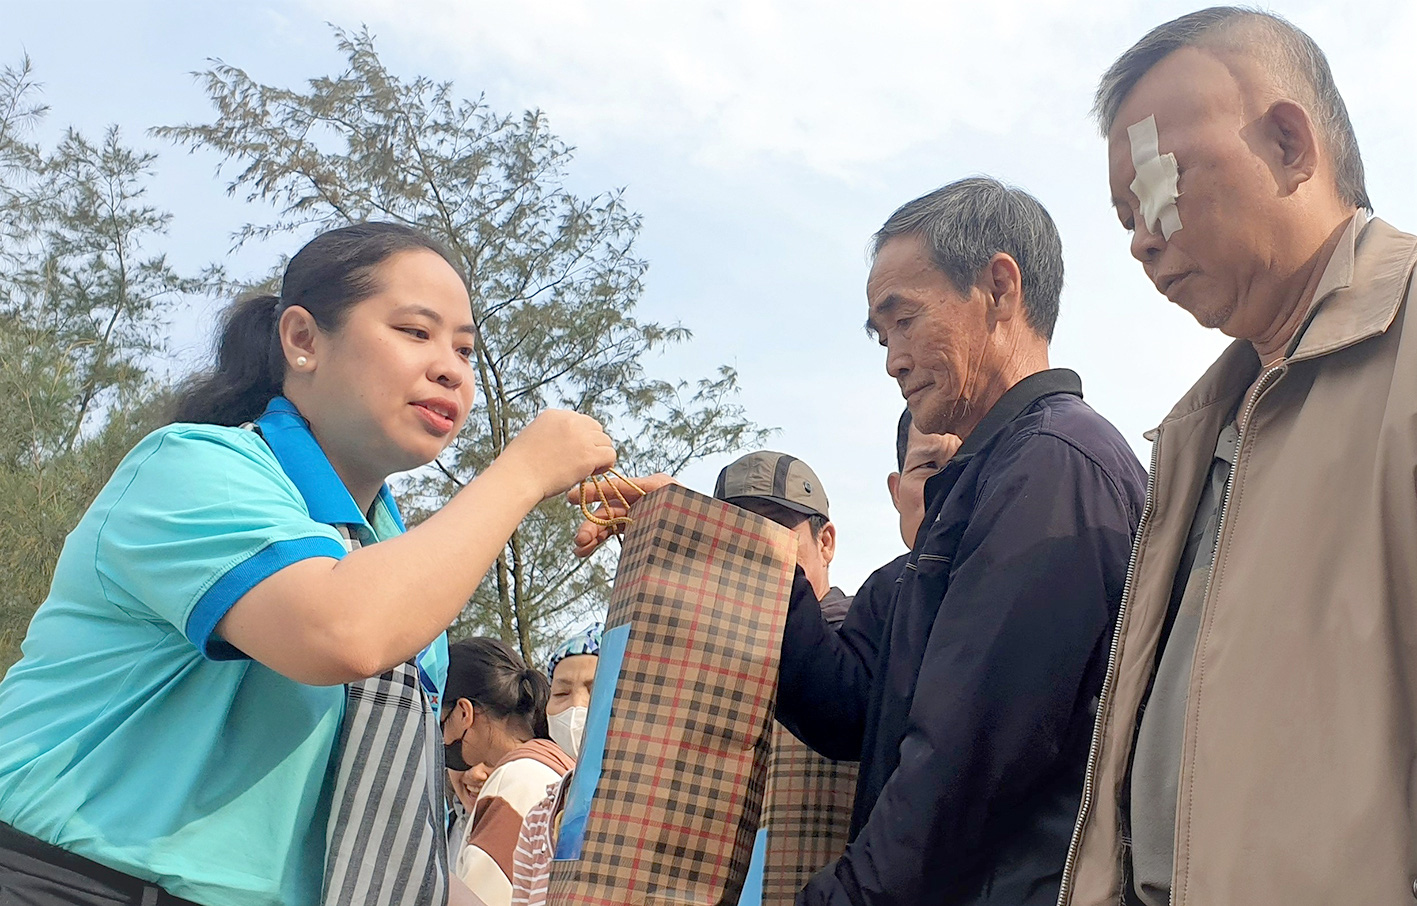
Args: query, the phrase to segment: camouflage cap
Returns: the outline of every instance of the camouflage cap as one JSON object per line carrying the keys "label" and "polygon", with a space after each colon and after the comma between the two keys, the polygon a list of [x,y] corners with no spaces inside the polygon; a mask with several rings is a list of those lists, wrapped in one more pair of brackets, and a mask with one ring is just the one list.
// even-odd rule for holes
{"label": "camouflage cap", "polygon": [[744,456],[725,467],[718,475],[713,497],[730,502],[743,498],[756,498],[770,501],[807,516],[817,515],[829,519],[829,503],[821,482],[809,466],[801,460],[786,454],[770,451],[758,451]]}

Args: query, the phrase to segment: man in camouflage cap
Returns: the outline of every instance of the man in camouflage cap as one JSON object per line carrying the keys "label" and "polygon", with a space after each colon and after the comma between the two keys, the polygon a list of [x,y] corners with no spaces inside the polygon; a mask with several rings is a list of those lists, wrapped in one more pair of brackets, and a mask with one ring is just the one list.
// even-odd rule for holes
{"label": "man in camouflage cap", "polygon": [[824,616],[831,625],[840,625],[852,600],[829,582],[829,566],[835,554],[836,530],[829,516],[829,502],[821,481],[805,462],[786,454],[770,451],[758,451],[739,458],[721,471],[715,484],[714,497],[761,515],[793,530],[798,536],[798,561],[818,598]]}

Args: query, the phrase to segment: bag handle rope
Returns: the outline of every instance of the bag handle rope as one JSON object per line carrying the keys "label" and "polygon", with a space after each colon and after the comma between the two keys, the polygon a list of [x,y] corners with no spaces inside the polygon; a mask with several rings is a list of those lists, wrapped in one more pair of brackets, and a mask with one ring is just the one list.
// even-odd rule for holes
{"label": "bag handle rope", "polygon": [[[586,481],[594,487],[600,505],[608,511],[610,503],[604,488],[609,487],[614,496],[627,512],[631,508],[629,503],[617,485],[606,476],[612,476],[619,479],[642,496],[646,493],[633,481],[616,470],[610,469],[605,472],[592,475]],[[633,523],[633,518],[627,515],[605,517],[590,509],[587,499],[585,481],[580,485],[580,508],[585,518],[592,523],[604,527],[608,527],[618,531]]]}

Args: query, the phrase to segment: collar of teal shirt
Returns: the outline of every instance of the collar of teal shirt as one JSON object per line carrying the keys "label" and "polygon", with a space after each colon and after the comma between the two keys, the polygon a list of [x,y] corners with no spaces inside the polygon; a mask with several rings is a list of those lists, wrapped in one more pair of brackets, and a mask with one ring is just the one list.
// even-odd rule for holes
{"label": "collar of teal shirt", "polygon": [[[291,402],[283,396],[276,396],[255,423],[287,476],[291,479],[304,499],[312,519],[331,525],[344,524],[360,527],[376,537],[369,523],[336,473],[311,431],[308,422]],[[386,483],[381,489],[376,500],[401,532],[405,528],[390,489]]]}

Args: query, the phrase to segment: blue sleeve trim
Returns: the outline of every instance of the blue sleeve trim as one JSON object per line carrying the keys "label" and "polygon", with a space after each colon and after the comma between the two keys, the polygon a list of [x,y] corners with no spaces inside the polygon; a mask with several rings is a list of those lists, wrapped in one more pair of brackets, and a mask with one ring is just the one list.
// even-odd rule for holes
{"label": "blue sleeve trim", "polygon": [[186,635],[209,660],[245,659],[246,655],[230,644],[214,635],[217,625],[234,603],[262,581],[285,567],[302,560],[317,557],[343,558],[347,552],[343,543],[323,535],[276,541],[226,572],[198,601],[187,620]]}
{"label": "blue sleeve trim", "polygon": [[442,698],[446,684],[449,655],[447,633],[445,632],[434,639],[416,658],[420,681],[435,713],[441,713]]}

